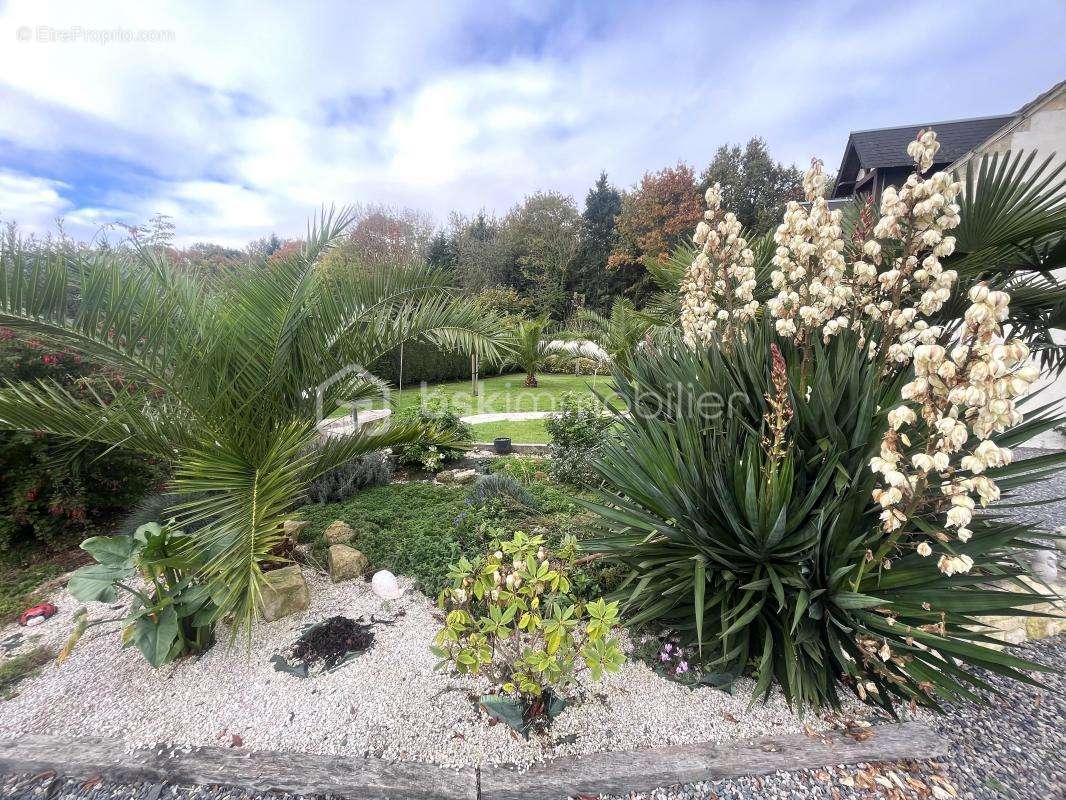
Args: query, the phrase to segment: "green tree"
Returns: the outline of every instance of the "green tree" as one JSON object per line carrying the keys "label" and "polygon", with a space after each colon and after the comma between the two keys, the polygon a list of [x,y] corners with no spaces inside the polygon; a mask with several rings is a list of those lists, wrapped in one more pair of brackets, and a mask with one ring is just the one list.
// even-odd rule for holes
{"label": "green tree", "polygon": [[785,206],[789,200],[802,200],[802,172],[795,166],[785,166],[771,158],[765,140],[753,136],[743,149],[738,145],[723,145],[718,148],[712,161],[700,177],[700,194],[715,183],[720,183],[723,194],[723,206],[735,213],[745,229],[760,234],[767,232],[779,224]]}
{"label": "green tree", "polygon": [[607,264],[615,242],[616,232],[616,218],[622,209],[622,197],[620,192],[609,184],[606,173],[602,171],[596,183],[587,194],[581,222],[581,236],[579,248],[570,276],[569,289],[582,300],[585,306],[595,311],[602,310],[608,307],[612,295],[621,293],[621,288],[614,279],[616,275],[608,272]]}
{"label": "green tree", "polygon": [[0,324],[70,348],[94,362],[124,375],[130,387],[106,404],[99,395],[79,397],[55,381],[0,383],[0,428],[35,431],[144,453],[174,465],[173,490],[186,501],[173,509],[181,524],[207,523],[190,537],[190,547],[206,558],[205,576],[223,614],[231,612],[248,627],[257,614],[265,581],[262,565],[282,542],[281,522],[315,478],[365,453],[419,440],[445,444],[446,437],[416,425],[360,429],[352,435],[322,440],[316,422],[344,402],[381,393],[379,383],[360,369],[406,341],[421,338],[445,348],[476,352],[487,359],[501,355],[506,346],[499,325],[484,309],[450,296],[444,276],[421,265],[396,264],[377,270],[323,270],[321,260],[348,233],[354,214],[324,212],[303,243],[284,255],[253,261],[237,276],[210,284],[177,271],[166,258],[145,247],[133,253],[29,250],[11,241],[0,250]]}
{"label": "green tree", "polygon": [[581,219],[571,197],[554,192],[537,192],[512,209],[505,220],[506,231],[520,276],[521,286],[533,299],[538,312],[559,320],[567,313],[569,304],[566,289],[570,269],[577,252]]}

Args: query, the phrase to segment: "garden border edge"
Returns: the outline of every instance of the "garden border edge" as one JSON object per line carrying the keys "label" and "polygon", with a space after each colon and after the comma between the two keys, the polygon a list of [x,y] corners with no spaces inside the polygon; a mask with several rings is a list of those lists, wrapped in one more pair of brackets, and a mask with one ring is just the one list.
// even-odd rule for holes
{"label": "garden border edge", "polygon": [[577,794],[626,794],[676,784],[844,764],[934,758],[947,754],[943,740],[931,726],[917,721],[873,726],[871,736],[861,741],[835,731],[822,735],[793,734],[718,745],[710,743],[564,757],[523,769],[500,767],[450,769],[424,763],[277,751],[254,751],[238,748],[170,746],[131,749],[120,740],[95,737],[64,738],[38,735],[0,741],[0,773],[17,774],[55,773],[59,777],[116,782],[165,782],[182,785],[222,785],[257,791],[285,791],[302,795],[329,794],[354,800],[384,799],[391,800],[553,800]]}

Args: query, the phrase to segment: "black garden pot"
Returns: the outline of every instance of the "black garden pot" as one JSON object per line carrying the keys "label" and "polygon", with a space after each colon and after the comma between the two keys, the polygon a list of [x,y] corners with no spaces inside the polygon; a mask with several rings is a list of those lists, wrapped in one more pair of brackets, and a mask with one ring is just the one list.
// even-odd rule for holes
{"label": "black garden pot", "polygon": [[506,454],[511,452],[512,448],[512,441],[510,437],[496,437],[493,442],[494,451],[498,454]]}

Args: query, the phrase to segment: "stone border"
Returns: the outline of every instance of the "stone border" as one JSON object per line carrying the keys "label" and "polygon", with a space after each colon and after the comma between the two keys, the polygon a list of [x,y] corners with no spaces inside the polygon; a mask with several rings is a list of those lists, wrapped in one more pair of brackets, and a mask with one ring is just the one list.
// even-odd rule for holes
{"label": "stone border", "polygon": [[578,794],[625,794],[674,784],[853,763],[933,758],[945,755],[947,746],[930,726],[916,722],[876,725],[862,742],[835,731],[824,735],[789,735],[721,745],[706,743],[636,751],[610,752],[562,758],[522,770],[505,767],[449,769],[423,763],[271,751],[248,751],[237,748],[161,746],[132,750],[119,740],[91,737],[71,739],[37,735],[0,741],[0,773],[14,774],[52,772],[64,778],[89,779],[98,777],[111,782],[124,783],[145,781],[192,785],[226,785],[254,791],[282,791],[305,795],[327,794],[357,800],[557,800]]}

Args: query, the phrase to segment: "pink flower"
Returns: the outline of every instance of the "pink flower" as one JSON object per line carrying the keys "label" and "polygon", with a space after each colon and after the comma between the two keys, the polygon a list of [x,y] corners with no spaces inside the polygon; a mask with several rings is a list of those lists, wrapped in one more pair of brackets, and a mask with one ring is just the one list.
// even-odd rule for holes
{"label": "pink flower", "polygon": [[689,668],[687,661],[683,660],[678,663],[676,670],[676,674],[680,675],[686,673]]}

